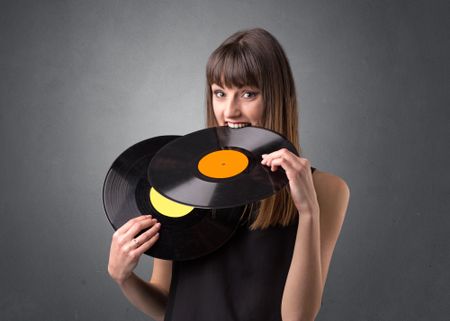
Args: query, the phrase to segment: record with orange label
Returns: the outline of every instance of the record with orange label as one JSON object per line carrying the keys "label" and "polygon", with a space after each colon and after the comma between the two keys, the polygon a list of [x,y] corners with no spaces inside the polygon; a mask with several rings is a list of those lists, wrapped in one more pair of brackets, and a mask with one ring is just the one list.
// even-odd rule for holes
{"label": "record with orange label", "polygon": [[180,137],[181,136],[159,136],[142,141],[125,150],[113,163],[106,176],[103,187],[103,204],[108,219],[115,230],[134,217],[141,215],[150,214],[161,223],[160,236],[156,243],[145,254],[162,259],[179,261],[193,259],[211,253],[224,244],[233,234],[238,226],[240,217],[245,207],[236,207],[218,210],[197,208],[173,201],[160,194],[156,189],[151,186],[147,178],[147,170],[151,160],[160,148]]}
{"label": "record with orange label", "polygon": [[278,133],[261,127],[246,127],[237,129],[226,126],[219,126],[196,131],[179,138],[167,144],[159,150],[153,158],[148,169],[148,178],[152,185],[164,196],[179,203],[198,208],[227,208],[252,203],[273,195],[289,183],[285,173],[282,169],[272,172],[269,167],[260,164],[263,154],[268,154],[282,148],[286,148],[298,156],[297,150],[287,139]]}

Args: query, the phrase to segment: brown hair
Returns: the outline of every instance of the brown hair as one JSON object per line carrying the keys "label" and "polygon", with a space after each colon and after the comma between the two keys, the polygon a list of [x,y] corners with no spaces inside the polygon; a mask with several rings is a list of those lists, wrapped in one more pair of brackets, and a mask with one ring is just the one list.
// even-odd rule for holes
{"label": "brown hair", "polygon": [[[218,126],[213,110],[211,85],[214,83],[220,86],[233,87],[252,86],[261,90],[264,108],[262,123],[262,127],[275,131],[283,135],[300,151],[298,132],[298,116],[295,86],[289,62],[280,44],[270,33],[263,29],[258,28],[248,30],[238,31],[225,40],[209,57],[206,68],[206,93],[207,127]],[[297,210],[289,194],[289,186],[287,186],[276,194],[259,202],[259,208],[255,220],[250,227],[253,230],[258,228],[264,229],[270,226],[278,225],[285,226],[291,223],[297,214]]]}

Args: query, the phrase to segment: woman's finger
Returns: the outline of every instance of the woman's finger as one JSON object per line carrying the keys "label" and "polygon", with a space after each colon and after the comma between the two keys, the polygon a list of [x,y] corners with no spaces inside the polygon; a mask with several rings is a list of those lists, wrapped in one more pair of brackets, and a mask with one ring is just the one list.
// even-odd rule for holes
{"label": "woman's finger", "polygon": [[159,232],[155,233],[150,239],[145,242],[134,251],[136,251],[136,255],[141,255],[151,248],[156,242],[159,238]]}
{"label": "woman's finger", "polygon": [[156,223],[149,229],[140,235],[133,239],[140,246],[146,242],[154,236],[160,229],[161,223]]}
{"label": "woman's finger", "polygon": [[[155,223],[151,228],[132,240],[135,246],[134,249],[139,249],[139,253],[140,252],[144,253],[148,248],[146,244],[150,242],[149,241],[153,239],[155,235],[159,234],[161,223]],[[144,248],[143,252],[142,252],[141,246],[144,246]]]}
{"label": "woman's finger", "polygon": [[291,162],[290,162],[284,158],[277,158],[272,160],[270,165],[271,169],[271,171],[274,171],[278,169],[278,167],[282,167],[285,171],[287,175],[294,170],[294,167]]}
{"label": "woman's finger", "polygon": [[155,224],[156,224],[156,219],[146,218],[147,219],[140,220],[134,223],[128,230],[124,235],[124,240],[130,240],[136,237],[141,231],[150,227]]}
{"label": "woman's finger", "polygon": [[123,244],[121,249],[123,254],[127,255],[127,254],[136,249],[139,247],[139,243],[137,239],[134,238],[128,241],[127,241]]}
{"label": "woman's finger", "polygon": [[278,150],[268,154],[264,154],[262,155],[263,159],[269,158],[276,158],[286,154],[286,155],[290,154],[294,155],[293,153],[286,148],[282,148]]}
{"label": "woman's finger", "polygon": [[162,223],[156,222],[155,223],[151,228],[144,232],[140,235],[137,238],[141,244],[145,242],[149,239],[160,230],[161,224]]}
{"label": "woman's finger", "polygon": [[146,220],[144,219],[149,218],[153,217],[150,215],[140,215],[127,221],[127,222],[115,231],[118,232],[118,234],[122,234],[126,233],[133,224],[142,220]]}

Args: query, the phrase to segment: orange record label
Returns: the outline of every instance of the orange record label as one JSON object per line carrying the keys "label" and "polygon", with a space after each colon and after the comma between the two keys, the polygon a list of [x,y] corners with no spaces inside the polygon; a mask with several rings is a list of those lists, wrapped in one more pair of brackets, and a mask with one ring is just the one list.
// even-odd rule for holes
{"label": "orange record label", "polygon": [[241,152],[234,150],[220,150],[218,151],[212,152],[206,155],[199,161],[198,166],[198,170],[204,175],[208,177],[215,178],[229,178],[237,175],[244,171],[248,167],[249,161],[246,155]]}

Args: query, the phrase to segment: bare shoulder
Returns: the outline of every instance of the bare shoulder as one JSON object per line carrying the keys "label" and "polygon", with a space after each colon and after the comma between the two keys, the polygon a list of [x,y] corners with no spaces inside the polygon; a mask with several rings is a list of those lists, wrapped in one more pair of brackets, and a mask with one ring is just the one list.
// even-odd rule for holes
{"label": "bare shoulder", "polygon": [[348,185],[346,181],[342,178],[334,174],[316,169],[313,174],[314,185],[319,198],[319,192],[323,196],[329,195],[330,193],[334,193],[339,192],[339,194],[343,194],[342,196],[346,195],[350,195],[350,190]]}
{"label": "bare shoulder", "polygon": [[313,174],[313,179],[321,213],[321,217],[324,215],[335,215],[344,216],[347,208],[350,196],[350,189],[347,183],[343,178],[328,172],[320,171],[316,169]]}
{"label": "bare shoulder", "polygon": [[165,260],[154,258],[153,261],[153,269],[151,278],[150,282],[162,291],[168,296],[170,288],[172,273],[172,260]]}
{"label": "bare shoulder", "polygon": [[320,221],[321,256],[322,260],[323,285],[325,284],[330,264],[331,258],[345,218],[350,196],[350,189],[344,179],[331,173],[315,170],[313,174],[313,179],[319,205]]}

